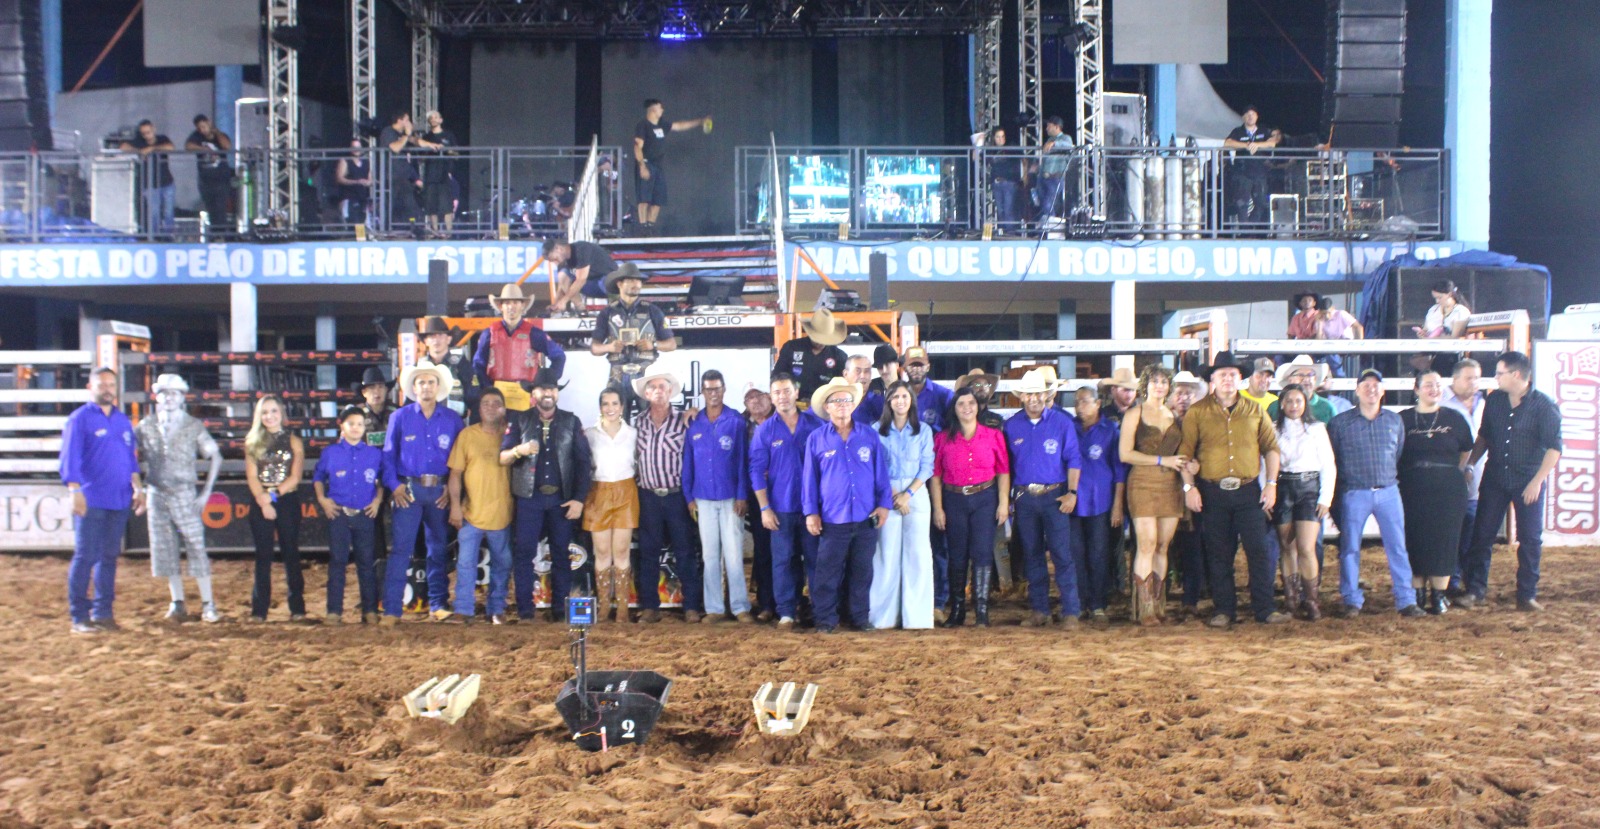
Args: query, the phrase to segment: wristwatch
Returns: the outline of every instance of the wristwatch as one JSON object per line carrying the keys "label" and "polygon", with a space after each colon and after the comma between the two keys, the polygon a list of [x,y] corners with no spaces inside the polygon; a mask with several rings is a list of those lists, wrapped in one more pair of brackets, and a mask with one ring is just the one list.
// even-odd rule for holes
{"label": "wristwatch", "polygon": [[1182,491],[1186,493],[1194,489],[1194,485],[1189,483],[1184,483],[1182,486]]}
{"label": "wristwatch", "polygon": [[1066,490],[1066,494],[1071,495],[1076,495],[1078,491],[1077,489],[1069,488]]}

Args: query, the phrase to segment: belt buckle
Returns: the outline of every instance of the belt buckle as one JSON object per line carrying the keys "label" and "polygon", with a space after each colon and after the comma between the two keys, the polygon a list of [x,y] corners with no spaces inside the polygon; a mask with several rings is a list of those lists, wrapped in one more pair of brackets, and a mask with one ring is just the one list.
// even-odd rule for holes
{"label": "belt buckle", "polygon": [[1225,477],[1218,481],[1219,488],[1224,491],[1234,491],[1240,488],[1243,479],[1236,477]]}
{"label": "belt buckle", "polygon": [[560,492],[560,487],[552,485],[542,485],[538,487],[538,491],[542,494],[551,495],[556,494]]}
{"label": "belt buckle", "polygon": [[340,508],[345,516],[352,517],[362,514],[363,511],[360,509],[340,506]]}

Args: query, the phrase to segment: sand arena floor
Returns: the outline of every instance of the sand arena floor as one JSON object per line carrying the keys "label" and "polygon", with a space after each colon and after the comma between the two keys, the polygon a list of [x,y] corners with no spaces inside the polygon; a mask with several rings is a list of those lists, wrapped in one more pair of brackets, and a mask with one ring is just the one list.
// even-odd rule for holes
{"label": "sand arena floor", "polygon": [[[218,593],[229,624],[172,626],[159,621],[168,599],[142,559],[125,559],[119,581],[120,634],[73,638],[67,631],[64,558],[0,556],[0,609],[8,633],[0,644],[0,827],[454,827],[878,827],[1414,826],[1419,827],[1600,826],[1600,612],[1595,549],[1546,551],[1543,615],[1517,614],[1510,598],[1515,557],[1497,553],[1491,609],[1406,621],[1393,614],[1380,552],[1366,555],[1370,616],[1218,633],[1194,623],[1142,631],[1123,622],[1106,631],[1020,628],[1021,604],[1004,605],[993,629],[819,636],[737,626],[601,625],[592,636],[591,668],[652,668],[676,680],[669,704],[648,745],[589,755],[571,746],[552,700],[570,673],[564,629],[551,624],[464,627],[409,620],[397,629],[290,625],[280,604],[264,627],[236,623],[248,612],[249,562],[218,562]],[[811,725],[795,738],[766,737],[754,729],[749,698],[765,680],[816,681],[823,687]],[[459,671],[483,674],[483,696],[456,726],[405,718],[400,696],[425,678]],[[320,609],[326,570],[308,571],[308,605]]]}

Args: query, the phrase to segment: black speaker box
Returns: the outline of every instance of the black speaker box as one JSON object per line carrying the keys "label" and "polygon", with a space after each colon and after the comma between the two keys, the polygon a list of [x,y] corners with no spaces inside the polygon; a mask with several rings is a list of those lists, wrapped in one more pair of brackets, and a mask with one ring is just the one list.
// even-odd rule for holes
{"label": "black speaker box", "polygon": [[587,675],[587,710],[577,687],[577,679],[567,680],[554,703],[579,748],[589,752],[602,750],[601,727],[605,728],[605,745],[642,744],[653,730],[667,702],[672,682],[658,673],[647,671],[589,671]]}
{"label": "black speaker box", "polygon": [[52,145],[43,67],[43,54],[39,3],[16,0],[0,0],[0,151],[49,150]]}
{"label": "black speaker box", "polygon": [[1366,43],[1340,42],[1337,48],[1335,65],[1337,69],[1405,69],[1405,45],[1401,43]]}
{"label": "black speaker box", "polygon": [[1335,37],[1340,42],[1401,44],[1405,42],[1405,16],[1387,17],[1369,17],[1338,14]]}
{"label": "black speaker box", "polygon": [[1354,121],[1360,122],[1399,123],[1401,114],[1401,98],[1397,96],[1353,96],[1339,95],[1334,98],[1332,118],[1336,122]]}
{"label": "black speaker box", "polygon": [[1403,16],[1406,12],[1406,0],[1341,0],[1340,5],[1341,9],[1345,14],[1362,15],[1370,15]]}
{"label": "black speaker box", "polygon": [[1396,147],[1398,143],[1399,124],[1389,124],[1353,122],[1335,122],[1332,131],[1331,146],[1342,149],[1383,149]]}
{"label": "black speaker box", "polygon": [[1403,93],[1403,69],[1338,69],[1335,73],[1333,92],[1337,94],[1388,95],[1399,95]]}

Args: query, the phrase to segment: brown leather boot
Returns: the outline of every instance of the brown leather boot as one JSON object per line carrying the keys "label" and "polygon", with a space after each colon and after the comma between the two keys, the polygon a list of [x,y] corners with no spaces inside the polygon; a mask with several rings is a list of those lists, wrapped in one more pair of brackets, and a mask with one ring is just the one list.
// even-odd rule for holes
{"label": "brown leather boot", "polygon": [[1141,626],[1156,626],[1160,624],[1160,620],[1157,616],[1155,596],[1156,584],[1156,575],[1152,573],[1142,578],[1133,578],[1135,593],[1134,601],[1135,611]]}
{"label": "brown leather boot", "polygon": [[1166,579],[1152,574],[1151,577],[1154,581],[1151,591],[1151,599],[1153,612],[1158,622],[1165,623],[1167,619]]}
{"label": "brown leather boot", "polygon": [[1316,584],[1316,580],[1303,577],[1300,577],[1302,606],[1304,610],[1306,620],[1314,622],[1320,620],[1322,616]]}
{"label": "brown leather boot", "polygon": [[1292,615],[1298,615],[1301,607],[1303,590],[1301,578],[1297,575],[1287,575],[1283,578],[1285,601],[1285,609]]}
{"label": "brown leather boot", "polygon": [[630,604],[632,589],[632,582],[631,569],[614,568],[615,599],[619,621],[634,622],[630,610]]}

